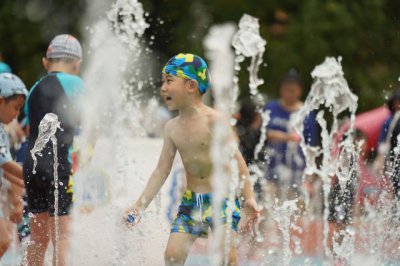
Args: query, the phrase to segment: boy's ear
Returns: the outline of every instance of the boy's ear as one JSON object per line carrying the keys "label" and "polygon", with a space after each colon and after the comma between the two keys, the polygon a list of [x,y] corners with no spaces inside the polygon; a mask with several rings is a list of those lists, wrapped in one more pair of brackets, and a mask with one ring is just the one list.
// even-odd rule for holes
{"label": "boy's ear", "polygon": [[198,86],[197,82],[193,80],[189,80],[189,84],[190,92],[194,92],[193,93],[197,91],[198,91]]}
{"label": "boy's ear", "polygon": [[49,69],[49,62],[47,58],[43,57],[42,60],[43,67],[47,70]]}
{"label": "boy's ear", "polygon": [[73,69],[72,68],[73,74],[77,74],[75,75],[79,74],[80,70],[80,66],[82,62],[82,60],[81,60],[74,62]]}

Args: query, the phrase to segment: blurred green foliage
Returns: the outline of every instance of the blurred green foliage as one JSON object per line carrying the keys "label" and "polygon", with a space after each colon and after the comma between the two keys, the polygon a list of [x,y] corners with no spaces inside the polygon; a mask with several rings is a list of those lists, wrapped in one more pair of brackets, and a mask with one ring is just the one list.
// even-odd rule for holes
{"label": "blurred green foliage", "polygon": [[[281,77],[291,68],[297,68],[304,78],[307,90],[312,82],[310,74],[315,65],[322,63],[326,56],[341,56],[346,78],[351,88],[359,97],[359,111],[367,110],[382,104],[388,92],[400,86],[398,82],[400,57],[400,6],[396,1],[386,0],[365,0],[357,1],[335,0],[272,0],[268,1],[248,0],[217,0],[192,1],[144,0],[144,5],[153,18],[161,18],[165,22],[162,26],[158,25],[149,29],[157,36],[155,49],[171,55],[181,51],[190,51],[202,54],[202,39],[211,25],[228,21],[237,23],[243,14],[247,13],[259,18],[261,35],[268,41],[264,58],[268,67],[262,67],[260,75],[266,82],[260,89],[271,97],[277,97],[277,86]],[[245,95],[247,79],[246,73],[241,73],[241,87]]]}
{"label": "blurred green foliage", "polygon": [[[271,97],[277,97],[277,85],[281,77],[291,68],[297,68],[304,78],[307,90],[312,82],[310,74],[315,65],[322,63],[326,56],[342,56],[345,76],[354,92],[359,96],[359,111],[367,110],[382,104],[386,93],[398,87],[400,50],[400,6],[397,1],[387,0],[361,0],[357,1],[335,0],[272,0],[266,1],[252,0],[142,0],[145,10],[149,12],[147,19],[151,25],[145,34],[148,41],[154,36],[154,42],[151,47],[162,65],[171,55],[184,51],[203,55],[202,41],[211,25],[230,21],[236,24],[244,13],[259,17],[261,35],[266,39],[267,45],[264,57],[265,66],[261,68],[260,76],[266,81],[259,89]],[[79,37],[83,34],[83,30],[87,25],[81,25],[81,21],[85,14],[86,1],[76,0],[0,0],[0,49],[4,54],[5,59],[20,76],[30,85],[43,73],[40,61],[51,38],[56,34],[68,32]],[[247,95],[247,74],[243,66],[241,80],[242,96]]]}
{"label": "blurred green foliage", "polygon": [[8,63],[14,72],[21,77],[27,86],[31,86],[39,77],[45,73],[41,63],[41,59],[45,54],[48,45],[50,41],[55,35],[65,33],[70,33],[78,37],[81,35],[81,28],[79,22],[80,18],[85,15],[85,1],[69,0],[0,0],[0,51],[2,52],[4,61]]}

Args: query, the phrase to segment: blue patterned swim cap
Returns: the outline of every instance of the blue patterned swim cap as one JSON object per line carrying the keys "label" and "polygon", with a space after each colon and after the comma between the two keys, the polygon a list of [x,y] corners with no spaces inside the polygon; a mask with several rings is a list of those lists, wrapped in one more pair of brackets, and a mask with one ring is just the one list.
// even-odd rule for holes
{"label": "blue patterned swim cap", "polygon": [[210,78],[208,72],[208,68],[205,60],[198,56],[193,54],[188,53],[186,54],[180,53],[170,59],[164,67],[162,71],[163,74],[167,74],[179,77],[193,80],[197,82],[200,93],[203,94],[207,91],[210,86]]}

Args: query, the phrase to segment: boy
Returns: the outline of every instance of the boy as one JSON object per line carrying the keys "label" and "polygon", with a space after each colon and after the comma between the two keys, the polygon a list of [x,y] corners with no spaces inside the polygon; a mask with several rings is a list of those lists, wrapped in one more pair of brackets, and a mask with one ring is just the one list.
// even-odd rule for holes
{"label": "boy", "polygon": [[[267,139],[264,152],[268,159],[266,165],[266,179],[263,183],[263,199],[269,202],[274,202],[275,198],[282,200],[292,199],[297,198],[301,195],[300,190],[305,164],[305,160],[299,144],[301,137],[295,131],[290,121],[292,117],[303,105],[301,98],[303,90],[303,83],[299,74],[296,70],[292,69],[281,80],[279,86],[280,99],[270,101],[265,105],[264,110],[270,111],[270,119],[266,129]],[[314,111],[304,120],[304,129],[303,133],[306,143],[313,146],[317,145],[318,141],[318,130]]]}
{"label": "boy", "polygon": [[[52,40],[42,61],[44,67],[48,73],[34,85],[29,93],[25,110],[29,125],[29,146],[23,167],[23,171],[27,194],[28,209],[34,215],[30,218],[31,232],[31,240],[35,244],[28,246],[27,257],[29,264],[36,265],[43,265],[45,254],[51,235],[53,246],[55,246],[55,222],[54,218],[55,212],[54,206],[55,200],[54,192],[55,188],[53,167],[54,157],[52,143],[48,143],[42,152],[43,156],[38,158],[38,163],[35,174],[33,174],[33,159],[29,152],[33,147],[38,136],[38,127],[44,116],[48,113],[53,113],[57,115],[63,129],[56,132],[58,160],[58,173],[59,181],[58,192],[59,198],[58,219],[59,229],[58,233],[59,239],[58,243],[59,251],[59,265],[65,265],[67,255],[70,218],[70,211],[72,200],[71,172],[72,164],[71,154],[74,134],[78,126],[79,116],[76,97],[83,92],[83,82],[78,76],[82,59],[82,49],[78,40],[70,35],[64,34],[57,36]],[[56,255],[56,249],[54,249],[53,259]]]}
{"label": "boy", "polygon": [[[142,194],[133,206],[126,211],[126,216],[133,214],[140,218],[140,212],[146,208],[161,188],[169,174],[177,151],[180,155],[186,172],[187,182],[187,191],[183,197],[177,216],[172,224],[171,233],[165,253],[165,265],[184,265],[190,248],[197,237],[207,236],[208,229],[212,224],[212,182],[211,177],[213,170],[213,164],[210,154],[213,127],[214,123],[228,123],[222,114],[203,104],[201,97],[209,87],[209,80],[207,66],[203,59],[193,54],[180,54],[170,59],[163,70],[163,81],[161,89],[161,96],[165,101],[169,110],[179,110],[179,116],[167,122],[164,131],[164,142],[158,164],[151,176]],[[254,220],[259,216],[259,210],[255,201],[248,170],[240,152],[236,150],[235,157],[238,163],[240,176],[243,183],[243,195],[246,208]],[[238,202],[236,200],[236,208],[232,215],[232,226],[231,235],[234,243],[237,234],[238,224],[240,217]],[[237,265],[236,248],[234,244],[230,246],[229,257],[229,265]],[[222,208],[225,219],[221,217],[222,223],[226,226],[226,200]]]}
{"label": "boy", "polygon": [[[13,207],[10,216],[10,220],[14,222],[19,222],[22,218],[22,205],[21,198],[23,189],[22,172],[22,168],[19,164],[12,160],[10,152],[10,145],[7,132],[6,131],[4,125],[13,121],[19,114],[20,110],[24,104],[26,95],[28,93],[24,84],[17,76],[9,73],[0,74],[0,156],[0,188],[2,184],[2,177],[8,180],[11,184],[10,194],[12,199],[12,205]],[[4,205],[3,207],[0,201],[0,259],[8,248],[11,242],[12,236],[9,229],[9,223],[3,211]]]}

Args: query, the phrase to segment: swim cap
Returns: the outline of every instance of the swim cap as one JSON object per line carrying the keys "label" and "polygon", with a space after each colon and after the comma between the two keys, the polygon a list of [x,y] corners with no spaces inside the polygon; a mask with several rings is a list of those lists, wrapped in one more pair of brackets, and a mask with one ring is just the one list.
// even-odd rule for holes
{"label": "swim cap", "polygon": [[71,35],[65,34],[60,34],[62,35],[57,35],[50,43],[46,53],[46,58],[50,59],[67,58],[73,58],[82,59],[82,50],[81,46],[79,42],[76,38]]}
{"label": "swim cap", "polygon": [[209,76],[206,62],[200,57],[196,55],[192,54],[186,54],[180,53],[170,59],[164,67],[162,71],[163,74],[168,74],[179,77],[193,80],[197,82],[200,93],[203,94],[207,91],[210,85],[210,80]]}
{"label": "swim cap", "polygon": [[17,94],[27,96],[28,92],[25,85],[24,84],[20,79],[20,78],[13,74],[9,73],[1,73],[0,76],[0,96],[2,96],[6,98]]}

